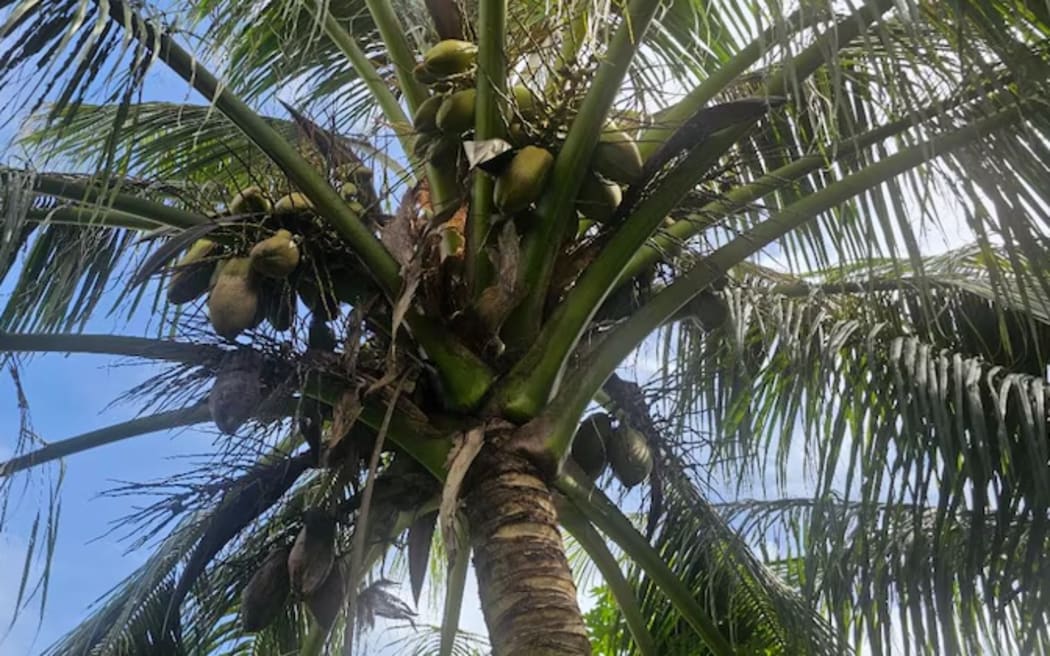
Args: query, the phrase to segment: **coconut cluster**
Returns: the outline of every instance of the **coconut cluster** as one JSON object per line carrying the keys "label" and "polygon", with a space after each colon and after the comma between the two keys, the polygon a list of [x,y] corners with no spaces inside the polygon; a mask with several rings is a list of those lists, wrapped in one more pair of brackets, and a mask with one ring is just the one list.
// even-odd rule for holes
{"label": "coconut cluster", "polygon": [[653,468],[653,454],[648,441],[643,433],[622,420],[615,427],[611,416],[603,412],[597,412],[586,417],[579,426],[573,441],[572,457],[588,477],[595,481],[609,466],[622,484],[628,487],[636,486],[648,478]]}
{"label": "coconut cluster", "polygon": [[[459,167],[462,142],[470,139],[475,126],[476,93],[475,88],[477,48],[473,43],[457,40],[445,40],[430,48],[415,69],[415,79],[431,87],[432,95],[418,107],[412,121],[417,134],[414,155],[437,167]],[[511,86],[504,99],[505,110],[503,115],[506,140],[512,150],[501,154],[499,165],[486,169],[496,177],[493,195],[494,206],[501,214],[511,216],[526,213],[546,189],[562,136],[551,125],[555,109],[543,100],[542,94],[522,82]],[[633,136],[610,121],[604,128],[591,160],[589,171],[576,200],[576,209],[584,220],[602,223],[611,222],[623,197],[623,186],[640,183],[643,172],[643,160]]]}
{"label": "coconut cluster", "polygon": [[319,625],[329,628],[334,621],[345,598],[345,581],[342,570],[336,559],[336,523],[334,519],[318,511],[309,511],[304,515],[302,528],[291,546],[281,544],[272,548],[243,589],[241,597],[241,623],[246,632],[257,632],[266,628],[280,615],[291,597],[302,599]]}

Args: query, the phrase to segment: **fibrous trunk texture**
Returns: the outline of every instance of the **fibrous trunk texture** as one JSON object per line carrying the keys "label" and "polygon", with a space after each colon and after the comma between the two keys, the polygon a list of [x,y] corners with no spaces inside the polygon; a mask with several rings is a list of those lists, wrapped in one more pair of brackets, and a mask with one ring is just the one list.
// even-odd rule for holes
{"label": "fibrous trunk texture", "polygon": [[591,649],[576,596],[576,589],[567,560],[550,491],[536,469],[526,460],[513,454],[493,452],[485,449],[473,465],[474,474],[466,500],[466,510],[471,531],[475,566],[482,606],[495,656],[591,655]]}

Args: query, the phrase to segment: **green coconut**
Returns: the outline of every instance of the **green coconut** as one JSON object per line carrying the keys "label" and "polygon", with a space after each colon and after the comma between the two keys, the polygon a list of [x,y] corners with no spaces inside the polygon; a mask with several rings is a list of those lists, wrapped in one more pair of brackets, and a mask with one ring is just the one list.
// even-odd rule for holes
{"label": "green coconut", "polygon": [[593,170],[610,180],[623,184],[635,184],[641,181],[644,165],[640,152],[636,143],[626,132],[613,128],[604,130],[594,151],[591,161],[591,166]]}
{"label": "green coconut", "polygon": [[343,199],[348,201],[355,198],[359,192],[358,186],[352,182],[345,182],[340,185],[339,191],[340,195]]}
{"label": "green coconut", "polygon": [[436,125],[443,132],[451,134],[459,134],[473,129],[475,124],[475,110],[476,90],[471,88],[456,92],[444,98],[436,115]]}
{"label": "green coconut", "polygon": [[526,146],[516,153],[505,169],[497,178],[494,189],[494,202],[503,214],[510,214],[522,211],[538,199],[545,187],[554,158],[550,152],[542,148],[534,146]]}
{"label": "green coconut", "polygon": [[174,304],[180,304],[190,302],[205,293],[209,288],[216,266],[216,261],[208,258],[218,251],[218,245],[207,239],[200,239],[193,243],[185,255],[176,265],[177,269],[170,278],[167,293],[168,301]]}
{"label": "green coconut", "polygon": [[413,78],[421,84],[428,86],[438,83],[441,79],[428,71],[427,70],[424,63],[421,62],[413,68]]}
{"label": "green coconut", "polygon": [[272,204],[260,187],[253,185],[241,190],[234,196],[229,205],[230,212],[235,215],[248,214],[267,214],[271,212],[272,208]]}
{"label": "green coconut", "polygon": [[300,213],[313,210],[314,206],[311,200],[304,194],[300,192],[293,192],[279,199],[275,205],[273,211],[275,215],[286,215]]}
{"label": "green coconut", "polygon": [[454,39],[446,39],[427,50],[423,58],[423,66],[426,72],[439,78],[455,75],[467,72],[475,62],[477,53],[477,46],[470,42]]}
{"label": "green coconut", "polygon": [[259,315],[259,298],[258,285],[253,276],[250,258],[234,258],[225,262],[217,271],[215,282],[208,299],[209,317],[217,334],[231,340],[243,331],[256,326]]}
{"label": "green coconut", "polygon": [[291,232],[281,229],[276,234],[258,243],[251,249],[250,256],[253,270],[263,276],[276,279],[284,279],[296,269],[300,260],[300,248]]}
{"label": "green coconut", "polygon": [[578,428],[573,440],[572,451],[572,457],[592,480],[596,479],[604,469],[607,463],[606,442],[613,434],[611,419],[606,413],[595,413],[585,418]]}
{"label": "green coconut", "polygon": [[527,86],[519,84],[512,87],[512,94],[517,112],[525,118],[531,118],[536,116],[539,107],[539,103],[536,96]]}
{"label": "green coconut", "polygon": [[610,220],[622,200],[622,190],[616,183],[603,180],[594,175],[588,175],[583,184],[576,200],[576,208],[585,218],[604,223]]}
{"label": "green coconut", "polygon": [[419,105],[413,117],[413,124],[416,131],[423,133],[432,132],[438,130],[437,121],[437,114],[444,100],[444,96],[438,95],[434,95]]}
{"label": "green coconut", "polygon": [[606,444],[611,468],[619,480],[627,487],[632,487],[647,479],[653,468],[653,454],[645,437],[641,432],[622,422]]}

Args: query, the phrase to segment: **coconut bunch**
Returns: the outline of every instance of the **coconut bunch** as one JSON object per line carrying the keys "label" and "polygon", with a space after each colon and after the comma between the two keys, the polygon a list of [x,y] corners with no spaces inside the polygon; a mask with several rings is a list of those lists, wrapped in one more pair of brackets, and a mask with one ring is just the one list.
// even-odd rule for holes
{"label": "coconut bunch", "polygon": [[278,545],[271,549],[242,590],[241,599],[241,623],[246,632],[257,632],[263,630],[277,618],[291,599],[302,600],[320,625],[328,627],[334,622],[345,596],[345,576],[336,559],[336,523],[334,518],[318,511],[307,511],[303,518],[303,525],[292,545]]}
{"label": "coconut bunch", "polygon": [[611,416],[603,412],[597,412],[584,418],[577,430],[573,443],[571,454],[573,459],[590,479],[595,480],[601,476],[608,466],[624,486],[633,487],[645,481],[653,470],[653,454],[645,435],[622,420],[615,427]]}
{"label": "coconut bunch", "polygon": [[[230,341],[266,320],[278,333],[289,330],[293,324],[299,299],[311,310],[313,323],[330,321],[338,316],[340,303],[356,303],[371,287],[371,283],[352,265],[353,259],[340,240],[316,215],[310,199],[298,192],[288,193],[271,202],[269,195],[258,187],[249,187],[238,192],[229,203],[229,214],[234,217],[247,216],[260,219],[255,223],[239,222],[219,226],[206,238],[195,241],[173,268],[168,287],[168,301],[174,304],[186,304],[206,295],[209,319],[216,334]],[[362,216],[367,210],[361,201],[363,190],[371,190],[371,180],[358,167],[344,172],[345,177],[340,189],[350,209]]]}
{"label": "coconut bunch", "polygon": [[[487,158],[472,157],[473,163],[495,178],[493,203],[500,213],[511,217],[525,214],[544,192],[563,136],[556,130],[566,123],[562,116],[575,106],[576,98],[555,92],[546,98],[523,81],[510,86],[505,99],[504,126],[507,137],[502,148],[495,148]],[[459,167],[464,141],[471,140],[475,124],[475,84],[477,47],[469,42],[451,39],[440,42],[425,52],[415,71],[416,79],[428,85],[434,94],[419,106],[413,118],[416,133],[415,156],[439,167]],[[611,121],[605,127],[592,157],[590,171],[578,195],[576,208],[583,219],[589,222],[607,223],[612,220],[623,197],[623,186],[641,182],[643,162],[633,134]]]}

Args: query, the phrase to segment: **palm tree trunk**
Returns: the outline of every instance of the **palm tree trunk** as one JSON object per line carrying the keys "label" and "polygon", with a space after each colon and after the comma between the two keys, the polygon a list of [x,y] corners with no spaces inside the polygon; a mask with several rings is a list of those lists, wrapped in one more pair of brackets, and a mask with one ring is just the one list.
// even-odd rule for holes
{"label": "palm tree trunk", "polygon": [[533,465],[521,456],[485,449],[472,466],[476,474],[466,498],[466,511],[470,526],[474,552],[474,561],[483,611],[495,656],[570,656],[591,655],[591,648],[576,597],[576,589],[566,557],[550,490]]}

